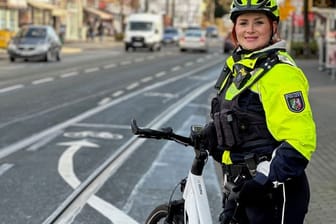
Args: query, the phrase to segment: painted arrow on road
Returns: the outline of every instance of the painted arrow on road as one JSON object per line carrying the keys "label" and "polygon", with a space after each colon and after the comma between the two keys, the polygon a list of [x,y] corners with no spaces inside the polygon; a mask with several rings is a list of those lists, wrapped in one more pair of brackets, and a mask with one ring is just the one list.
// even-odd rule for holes
{"label": "painted arrow on road", "polygon": [[[61,156],[59,160],[58,167],[58,171],[64,180],[74,189],[80,186],[81,182],[77,177],[74,171],[73,158],[76,152],[83,147],[99,148],[99,145],[92,143],[85,139],[83,140],[67,142],[59,143],[57,144],[63,146],[68,146],[68,147]],[[124,224],[139,224],[135,220],[126,214],[122,211],[100,198],[94,195],[93,195],[88,199],[87,203],[107,218],[113,223]]]}

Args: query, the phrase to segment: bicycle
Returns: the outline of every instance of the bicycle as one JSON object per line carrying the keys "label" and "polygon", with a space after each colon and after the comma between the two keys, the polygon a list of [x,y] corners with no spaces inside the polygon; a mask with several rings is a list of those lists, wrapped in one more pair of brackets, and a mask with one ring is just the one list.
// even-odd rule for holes
{"label": "bicycle", "polygon": [[[160,205],[153,209],[146,220],[145,224],[156,224],[160,223],[169,224],[185,224],[189,223],[196,224],[209,224],[213,223],[210,211],[209,203],[205,186],[202,174],[203,174],[203,170],[208,159],[208,152],[200,146],[202,126],[194,125],[191,126],[191,130],[190,137],[181,136],[173,132],[173,129],[169,127],[159,130],[155,130],[147,128],[139,128],[134,118],[131,123],[131,126],[133,134],[141,138],[158,139],[171,140],[186,146],[192,146],[195,154],[192,165],[187,177],[181,180],[179,183],[183,198],[175,200],[170,200],[166,203]],[[174,194],[175,190],[174,188],[172,195]]]}

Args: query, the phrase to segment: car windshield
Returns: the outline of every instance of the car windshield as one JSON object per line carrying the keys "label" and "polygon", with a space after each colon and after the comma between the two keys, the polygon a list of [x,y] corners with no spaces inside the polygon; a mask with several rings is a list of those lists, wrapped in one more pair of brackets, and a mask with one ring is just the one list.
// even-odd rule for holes
{"label": "car windshield", "polygon": [[191,30],[193,31],[189,31],[185,33],[185,36],[190,37],[201,37],[202,35],[202,33],[195,30]]}
{"label": "car windshield", "polygon": [[207,27],[207,31],[212,32],[210,31],[215,31],[217,29],[214,27]]}
{"label": "car windshield", "polygon": [[167,29],[163,32],[166,34],[178,34],[177,30],[173,29]]}
{"label": "car windshield", "polygon": [[46,29],[44,28],[25,28],[27,29],[22,29],[19,31],[17,36],[19,37],[32,38],[45,38],[46,36]]}
{"label": "car windshield", "polygon": [[150,31],[152,29],[152,25],[154,25],[150,22],[130,22],[130,26],[129,29],[135,31]]}

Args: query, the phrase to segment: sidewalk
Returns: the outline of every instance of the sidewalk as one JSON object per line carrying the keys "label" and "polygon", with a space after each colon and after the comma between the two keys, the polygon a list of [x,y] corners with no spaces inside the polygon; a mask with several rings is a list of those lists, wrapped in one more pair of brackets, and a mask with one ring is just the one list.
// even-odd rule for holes
{"label": "sidewalk", "polygon": [[[102,49],[111,48],[117,46],[122,46],[124,42],[119,42],[115,41],[113,37],[105,37],[101,42],[98,37],[93,41],[84,41],[86,40],[80,41],[66,41],[62,48],[62,54],[74,54],[79,53],[83,51],[98,49]],[[8,58],[7,52],[6,49],[0,49],[0,60],[7,60]]]}
{"label": "sidewalk", "polygon": [[115,41],[113,37],[107,36],[109,37],[104,37],[102,41],[100,41],[98,37],[94,38],[96,39],[92,41],[91,40],[85,41],[87,40],[79,41],[66,41],[63,47],[62,52],[63,54],[67,54],[78,53],[82,51],[90,50],[101,49],[111,48],[117,46],[123,46],[123,41],[118,41],[120,42]]}

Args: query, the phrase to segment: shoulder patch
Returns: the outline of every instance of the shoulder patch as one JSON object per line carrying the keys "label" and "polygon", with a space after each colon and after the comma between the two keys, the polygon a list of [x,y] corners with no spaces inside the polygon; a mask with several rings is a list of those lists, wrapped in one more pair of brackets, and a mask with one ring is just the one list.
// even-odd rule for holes
{"label": "shoulder patch", "polygon": [[289,93],[284,95],[286,100],[287,105],[290,111],[298,113],[303,111],[305,107],[304,98],[303,100],[302,92],[300,91],[296,92]]}

